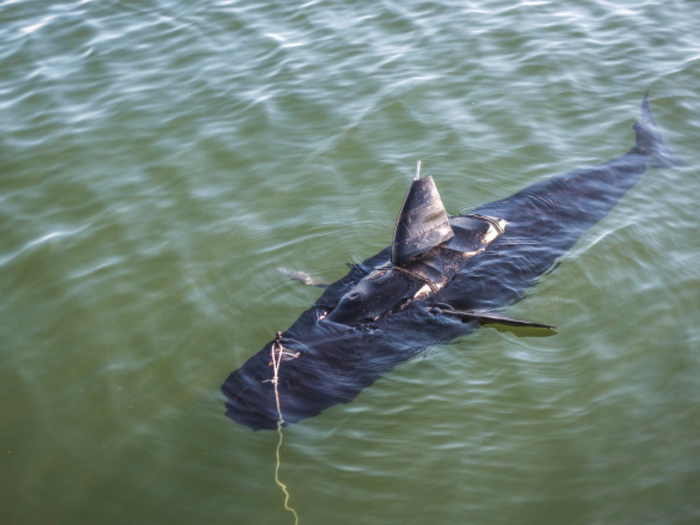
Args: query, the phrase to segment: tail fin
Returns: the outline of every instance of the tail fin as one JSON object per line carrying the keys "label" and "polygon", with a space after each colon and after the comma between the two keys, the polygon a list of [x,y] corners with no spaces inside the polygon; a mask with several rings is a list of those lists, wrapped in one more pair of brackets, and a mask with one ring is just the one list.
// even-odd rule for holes
{"label": "tail fin", "polygon": [[633,128],[636,132],[636,144],[633,151],[647,155],[650,158],[649,163],[652,167],[659,168],[666,168],[674,166],[685,165],[683,161],[669,150],[663,143],[660,132],[653,118],[649,104],[647,91],[643,100],[641,110],[641,121],[634,124]]}

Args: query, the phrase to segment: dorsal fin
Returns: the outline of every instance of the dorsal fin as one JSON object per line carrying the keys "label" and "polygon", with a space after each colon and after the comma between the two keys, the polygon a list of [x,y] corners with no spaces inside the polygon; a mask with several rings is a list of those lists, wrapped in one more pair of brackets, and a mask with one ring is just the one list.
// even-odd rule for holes
{"label": "dorsal fin", "polygon": [[420,180],[418,171],[406,196],[401,210],[398,216],[393,237],[391,259],[394,264],[400,264],[428,251],[452,238],[455,234],[450,226],[448,217],[434,181],[431,175]]}

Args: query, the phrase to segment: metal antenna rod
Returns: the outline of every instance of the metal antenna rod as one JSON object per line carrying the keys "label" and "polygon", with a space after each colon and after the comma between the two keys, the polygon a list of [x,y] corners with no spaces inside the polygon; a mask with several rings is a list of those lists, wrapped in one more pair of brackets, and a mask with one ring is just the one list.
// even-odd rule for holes
{"label": "metal antenna rod", "polygon": [[422,160],[418,160],[417,162],[416,171],[414,178],[414,181],[416,181],[420,179],[421,161]]}

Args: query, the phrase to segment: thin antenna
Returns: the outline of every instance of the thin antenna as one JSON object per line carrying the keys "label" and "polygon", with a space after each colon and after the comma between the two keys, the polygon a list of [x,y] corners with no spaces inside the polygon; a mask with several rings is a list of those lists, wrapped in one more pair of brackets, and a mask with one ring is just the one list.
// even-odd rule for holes
{"label": "thin antenna", "polygon": [[416,181],[420,179],[421,161],[422,160],[418,160],[417,162],[416,171],[414,178],[414,181]]}

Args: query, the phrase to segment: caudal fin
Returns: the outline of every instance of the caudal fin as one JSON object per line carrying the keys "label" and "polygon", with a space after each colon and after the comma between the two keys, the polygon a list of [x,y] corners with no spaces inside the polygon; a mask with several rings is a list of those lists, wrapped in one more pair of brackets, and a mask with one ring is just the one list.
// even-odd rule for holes
{"label": "caudal fin", "polygon": [[653,118],[649,104],[647,91],[643,100],[641,110],[641,121],[635,123],[633,126],[636,132],[636,143],[634,151],[647,155],[650,158],[649,163],[652,167],[659,168],[666,168],[685,164],[682,160],[671,152],[663,143],[661,134]]}

